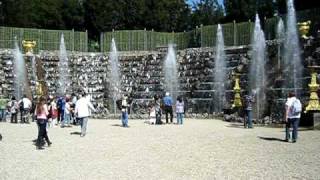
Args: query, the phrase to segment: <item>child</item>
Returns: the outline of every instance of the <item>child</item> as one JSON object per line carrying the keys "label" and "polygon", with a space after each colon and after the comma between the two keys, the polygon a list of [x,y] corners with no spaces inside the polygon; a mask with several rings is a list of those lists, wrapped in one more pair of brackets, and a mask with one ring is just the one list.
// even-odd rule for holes
{"label": "child", "polygon": [[55,101],[53,97],[50,97],[51,102],[49,107],[49,111],[50,117],[48,121],[48,127],[54,127],[53,125],[57,123],[57,106]]}
{"label": "child", "polygon": [[182,126],[183,122],[184,106],[184,102],[183,102],[181,97],[178,97],[177,99],[176,106],[177,120],[177,124],[181,124]]}
{"label": "child", "polygon": [[150,112],[149,116],[150,118],[149,123],[151,124],[155,124],[156,122],[156,113],[155,106],[153,106],[150,108]]}

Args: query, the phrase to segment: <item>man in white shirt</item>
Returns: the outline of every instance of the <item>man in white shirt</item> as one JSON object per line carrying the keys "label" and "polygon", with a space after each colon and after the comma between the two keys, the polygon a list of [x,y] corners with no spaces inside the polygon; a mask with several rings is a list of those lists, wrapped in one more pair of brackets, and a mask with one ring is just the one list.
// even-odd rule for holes
{"label": "man in white shirt", "polygon": [[[286,123],[286,141],[289,142],[290,136],[290,129],[291,125],[293,127],[292,134],[292,142],[295,143],[298,137],[298,128],[301,115],[301,104],[300,100],[296,98],[294,93],[291,92],[288,94],[288,98],[285,105],[286,109],[285,119]],[[296,111],[294,106],[300,106],[300,112],[293,112]]]}
{"label": "man in white shirt", "polygon": [[76,102],[75,111],[76,117],[80,120],[81,130],[81,135],[79,136],[83,137],[87,134],[86,133],[88,119],[91,114],[90,110],[95,111],[95,109],[91,103],[86,97],[86,94],[83,92],[80,96],[79,100]]}
{"label": "man in white shirt", "polygon": [[29,123],[29,115],[32,105],[32,103],[30,99],[24,94],[22,99],[21,99],[19,103],[22,107],[20,108],[21,110],[21,123]]}

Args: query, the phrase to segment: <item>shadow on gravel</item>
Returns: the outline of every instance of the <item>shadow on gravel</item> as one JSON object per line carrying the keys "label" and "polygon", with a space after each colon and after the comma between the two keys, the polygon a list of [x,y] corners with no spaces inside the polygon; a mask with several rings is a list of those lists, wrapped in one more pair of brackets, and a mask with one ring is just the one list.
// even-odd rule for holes
{"label": "shadow on gravel", "polygon": [[110,126],[121,127],[123,126],[120,124],[113,124]]}
{"label": "shadow on gravel", "polygon": [[74,135],[81,135],[81,132],[72,132],[69,134]]}
{"label": "shadow on gravel", "polygon": [[240,128],[245,129],[243,124],[230,124],[225,127],[234,128]]}
{"label": "shadow on gravel", "polygon": [[276,138],[270,137],[262,137],[258,136],[259,139],[270,141],[274,141],[287,142],[283,139]]}

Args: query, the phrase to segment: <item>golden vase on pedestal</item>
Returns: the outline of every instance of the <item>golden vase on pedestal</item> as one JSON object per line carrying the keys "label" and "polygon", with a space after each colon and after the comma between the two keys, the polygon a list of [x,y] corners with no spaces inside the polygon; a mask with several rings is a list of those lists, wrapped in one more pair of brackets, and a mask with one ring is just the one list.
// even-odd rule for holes
{"label": "golden vase on pedestal", "polygon": [[304,21],[306,22],[297,23],[299,27],[299,31],[302,38],[307,39],[308,39],[307,33],[308,34],[310,29],[311,21]]}
{"label": "golden vase on pedestal", "polygon": [[22,44],[25,50],[25,54],[28,55],[32,55],[33,53],[33,49],[36,45],[36,41],[28,40],[24,40],[23,39]]}
{"label": "golden vase on pedestal", "polygon": [[240,74],[236,73],[235,76],[235,84],[233,89],[234,91],[234,98],[232,107],[242,107],[242,103],[240,94],[241,90],[240,85]]}
{"label": "golden vase on pedestal", "polygon": [[315,70],[315,67],[310,67],[311,69],[311,81],[309,85],[308,84],[310,91],[310,98],[307,106],[305,110],[306,112],[311,111],[320,111],[319,97],[318,96],[317,92],[319,88],[319,84],[317,84],[317,74]]}

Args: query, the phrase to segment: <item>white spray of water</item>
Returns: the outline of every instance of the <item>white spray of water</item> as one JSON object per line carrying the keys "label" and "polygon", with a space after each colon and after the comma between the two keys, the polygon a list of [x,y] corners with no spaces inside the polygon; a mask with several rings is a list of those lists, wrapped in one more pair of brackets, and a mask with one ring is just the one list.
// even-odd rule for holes
{"label": "white spray of water", "polygon": [[65,45],[64,37],[63,33],[61,36],[59,52],[59,62],[58,66],[59,70],[59,82],[58,93],[61,95],[65,95],[69,89],[70,85],[70,70],[68,61],[69,61]]}
{"label": "white spray of water", "polygon": [[255,25],[253,37],[251,44],[252,44],[252,60],[250,68],[249,78],[251,93],[255,90],[256,98],[255,96],[256,102],[256,109],[257,117],[260,118],[264,111],[266,95],[265,96],[266,88],[266,75],[265,71],[266,59],[266,42],[264,33],[261,28],[260,21],[258,14],[256,14]]}
{"label": "white spray of water", "polygon": [[215,112],[221,112],[225,103],[225,83],[227,79],[226,76],[226,64],[225,59],[224,44],[224,40],[221,26],[219,23],[218,25],[216,37],[216,51],[215,58],[214,77],[214,84],[215,94],[214,99],[215,109],[214,107]]}
{"label": "white spray of water", "polygon": [[14,75],[14,94],[17,99],[21,99],[23,94],[25,92],[27,84],[26,79],[27,81],[26,74],[26,67],[23,55],[20,50],[18,44],[17,40],[15,43],[14,56],[14,67],[13,71]]}
{"label": "white spray of water", "polygon": [[178,69],[176,59],[176,54],[174,49],[173,44],[169,44],[168,48],[168,52],[166,58],[164,62],[164,66],[165,84],[165,88],[166,92],[170,92],[171,96],[175,99],[179,94],[178,95],[179,90],[178,71]]}

